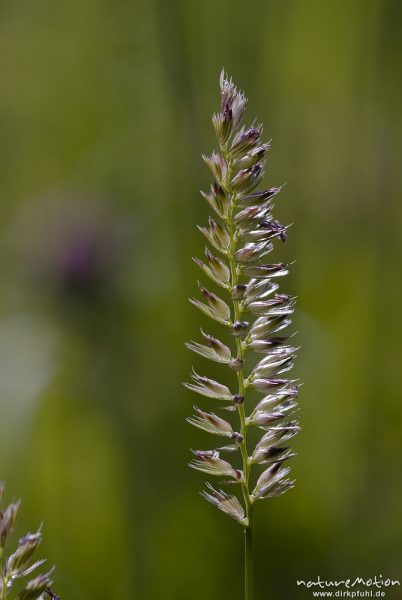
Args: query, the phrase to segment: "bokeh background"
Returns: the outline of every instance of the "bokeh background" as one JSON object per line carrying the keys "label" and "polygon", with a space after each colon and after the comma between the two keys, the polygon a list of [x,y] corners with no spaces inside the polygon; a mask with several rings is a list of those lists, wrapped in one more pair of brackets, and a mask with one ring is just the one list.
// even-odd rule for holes
{"label": "bokeh background", "polygon": [[[311,597],[296,588],[296,579],[388,576],[401,579],[402,523],[402,427],[400,369],[402,358],[401,206],[402,4],[396,0],[308,0],[188,1],[1,0],[0,9],[0,189],[1,193],[0,382],[0,475],[12,496],[24,498],[18,534],[44,523],[45,540],[40,552],[56,564],[55,587],[64,599],[212,600],[241,597],[242,541],[240,528],[200,498],[203,475],[187,470],[188,447],[208,447],[208,440],[184,424],[195,398],[180,385],[192,366],[210,369],[185,351],[184,341],[196,337],[202,318],[188,302],[199,274],[190,257],[201,253],[204,244],[194,225],[205,222],[208,211],[197,190],[207,188],[211,179],[199,156],[215,145],[209,114],[219,105],[218,76],[223,65],[249,97],[249,120],[256,116],[264,122],[266,136],[272,139],[267,181],[271,186],[288,182],[278,201],[277,217],[293,224],[288,242],[277,250],[277,260],[297,260],[283,289],[299,296],[296,324],[302,346],[296,372],[304,381],[301,416],[303,428],[293,466],[298,486],[284,497],[258,505],[256,544],[256,597],[278,599]],[[402,598],[400,590],[386,597]]]}

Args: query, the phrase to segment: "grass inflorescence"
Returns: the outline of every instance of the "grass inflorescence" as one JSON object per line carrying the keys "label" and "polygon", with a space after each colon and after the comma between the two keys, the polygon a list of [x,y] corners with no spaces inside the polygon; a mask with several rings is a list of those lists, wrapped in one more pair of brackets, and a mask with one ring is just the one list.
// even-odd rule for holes
{"label": "grass inflorescence", "polygon": [[[202,194],[215,214],[209,218],[207,226],[199,227],[211,247],[205,247],[205,259],[194,258],[195,262],[220,291],[211,291],[199,283],[200,299],[190,300],[198,309],[233,334],[233,342],[226,343],[201,330],[202,340],[189,342],[186,347],[205,358],[229,367],[234,373],[235,382],[232,388],[206,376],[193,372],[187,388],[207,398],[221,402],[229,417],[224,418],[211,411],[195,407],[195,415],[187,420],[192,425],[209,433],[226,438],[226,444],[218,449],[194,451],[191,467],[208,474],[223,478],[222,485],[230,484],[231,493],[207,483],[203,497],[241,525],[245,533],[245,599],[251,600],[253,593],[253,507],[257,501],[278,496],[293,487],[294,481],[289,478],[290,469],[283,464],[295,454],[287,443],[300,429],[294,415],[297,405],[298,383],[287,376],[297,351],[285,332],[292,321],[295,299],[279,290],[278,281],[288,273],[288,264],[267,262],[268,255],[273,251],[276,241],[285,242],[288,229],[272,216],[273,202],[281,187],[259,188],[264,176],[265,157],[270,145],[261,140],[262,126],[254,123],[249,128],[241,124],[248,100],[222,71],[220,80],[221,108],[212,118],[219,149],[203,159],[211,171],[214,179],[209,191]],[[260,440],[251,448],[249,433],[251,428],[261,432]],[[249,398],[251,389],[264,395],[257,403]],[[262,355],[247,372],[248,358],[257,354]],[[233,493],[233,483],[239,490],[239,494]],[[225,298],[219,297],[223,289]],[[236,412],[237,419],[230,418]]]}
{"label": "grass inflorescence", "polygon": [[31,577],[46,561],[45,559],[37,560],[31,560],[42,540],[41,527],[34,533],[29,533],[20,539],[17,548],[10,554],[6,556],[5,550],[7,542],[13,531],[21,502],[17,501],[10,503],[7,507],[3,507],[4,491],[4,484],[0,482],[0,600],[43,600],[47,599],[60,600],[49,588],[52,584],[51,577],[53,569],[48,572]]}

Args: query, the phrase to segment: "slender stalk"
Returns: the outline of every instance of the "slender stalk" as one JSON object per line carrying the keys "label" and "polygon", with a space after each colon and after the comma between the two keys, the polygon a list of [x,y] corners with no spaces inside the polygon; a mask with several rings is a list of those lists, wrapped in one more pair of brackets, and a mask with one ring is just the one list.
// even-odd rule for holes
{"label": "slender stalk", "polygon": [[1,567],[2,569],[2,591],[1,600],[6,600],[7,592],[7,582],[3,572],[3,567]]}
{"label": "slender stalk", "polygon": [[248,514],[249,526],[244,528],[245,542],[245,600],[253,600],[253,575],[254,571],[253,552],[253,506],[251,503],[249,506]]}

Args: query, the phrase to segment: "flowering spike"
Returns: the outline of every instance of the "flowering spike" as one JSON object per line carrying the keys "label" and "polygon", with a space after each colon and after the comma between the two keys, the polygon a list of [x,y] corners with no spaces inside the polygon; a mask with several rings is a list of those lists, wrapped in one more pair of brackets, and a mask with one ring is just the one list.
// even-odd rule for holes
{"label": "flowering spike", "polygon": [[219,509],[233,519],[244,525],[247,524],[245,517],[244,508],[235,495],[229,495],[222,490],[215,490],[211,484],[207,483],[207,491],[201,492],[201,495]]}
{"label": "flowering spike", "polygon": [[262,191],[258,191],[248,195],[244,196],[241,198],[237,199],[237,203],[241,206],[247,206],[254,205],[265,202],[270,201],[274,197],[281,191],[282,187],[273,187]]}
{"label": "flowering spike", "polygon": [[207,300],[207,304],[203,303],[196,299],[190,299],[190,302],[205,314],[209,317],[218,322],[225,325],[230,326],[230,310],[227,304],[214,294],[210,292],[204,288],[200,288],[200,290],[206,300]]}
{"label": "flowering spike", "polygon": [[284,478],[290,473],[290,468],[281,469],[281,462],[276,462],[272,466],[265,470],[259,478],[255,487],[252,493],[252,497],[255,499],[261,499],[280,495],[289,489],[294,486],[294,482]]}
{"label": "flowering spike", "polygon": [[248,155],[248,153],[256,149],[258,145],[262,131],[262,127],[251,127],[247,129],[243,128],[235,134],[235,135],[229,151],[229,155],[232,159],[241,158]]}
{"label": "flowering spike", "polygon": [[229,462],[224,460],[219,457],[219,452],[215,451],[195,451],[194,453],[198,460],[194,460],[189,463],[189,466],[195,469],[212,475],[223,476],[227,476],[239,481],[242,479],[242,473],[239,469],[235,469]]}
{"label": "flowering spike", "polygon": [[232,438],[234,433],[231,425],[226,420],[222,419],[213,413],[208,413],[203,411],[197,407],[194,407],[194,409],[197,414],[192,418],[188,418],[187,422],[192,425],[213,434],[218,435],[224,436]]}
{"label": "flowering spike", "polygon": [[230,270],[224,261],[218,257],[214,256],[207,247],[205,250],[205,255],[209,265],[209,267],[214,274],[216,279],[221,281],[224,285],[225,288],[230,280],[231,275]]}
{"label": "flowering spike", "polygon": [[247,276],[259,278],[265,278],[280,277],[284,276],[288,274],[288,270],[286,265],[280,263],[278,264],[265,264],[247,267],[245,268],[244,273]]}
{"label": "flowering spike", "polygon": [[205,264],[204,262],[199,259],[195,257],[193,259],[194,261],[210,279],[220,286],[226,289],[228,288],[228,280],[222,276],[222,272],[220,270],[220,263],[225,264],[219,259],[213,260],[212,255],[208,256],[207,254],[207,259],[209,264]]}
{"label": "flowering spike", "polygon": [[196,300],[189,300],[209,316],[215,320],[224,324],[230,324],[230,309],[228,305],[214,293],[201,286],[199,287],[200,291],[206,301],[206,304],[201,303]]}
{"label": "flowering spike", "polygon": [[211,186],[210,192],[206,193],[201,191],[201,194],[204,198],[210,205],[217,214],[222,218],[226,216],[229,206],[229,202],[227,197],[222,187],[215,181]]}
{"label": "flowering spike", "polygon": [[199,375],[193,370],[191,377],[194,383],[184,383],[184,386],[204,396],[209,398],[213,398],[223,400],[232,400],[233,397],[228,387],[219,383],[216,381],[204,376]]}
{"label": "flowering spike", "polygon": [[[223,353],[216,350],[214,348],[203,345],[196,342],[190,342],[186,343],[186,347],[204,357],[210,360],[220,363],[226,363],[226,364],[230,363],[230,355],[228,359],[225,352]],[[230,354],[230,350],[228,348],[229,352]]]}
{"label": "flowering spike", "polygon": [[[49,596],[49,588],[52,582],[50,578],[51,570],[49,573],[40,575],[34,579],[28,582],[26,586],[17,596],[16,600],[39,600],[43,598],[43,594],[45,593]],[[53,594],[49,597],[59,598]]]}
{"label": "flowering spike", "polygon": [[230,348],[214,337],[205,333],[201,328],[201,332],[207,345],[200,344],[195,342],[186,343],[187,348],[210,360],[221,363],[231,364],[232,357]]}
{"label": "flowering spike", "polygon": [[39,531],[33,534],[28,534],[19,541],[19,545],[17,549],[7,560],[5,571],[11,577],[15,577],[20,572],[22,572],[28,561],[41,542],[42,538],[41,532]]}
{"label": "flowering spike", "polygon": [[247,105],[247,100],[244,94],[236,88],[231,79],[229,80],[223,69],[220,76],[221,100],[221,113],[224,114],[229,111],[232,113],[233,128],[236,129],[239,125],[241,121]]}
{"label": "flowering spike", "polygon": [[222,225],[217,223],[210,217],[209,220],[209,228],[203,227],[198,226],[198,229],[202,232],[213,247],[223,254],[227,254],[229,249],[230,241],[230,236],[228,231],[226,227]]}
{"label": "flowering spike", "polygon": [[[235,393],[219,382],[193,373],[191,383],[185,384],[190,390],[207,397],[227,401],[223,407],[231,415],[237,414],[239,426],[198,408],[187,422],[209,433],[229,438],[231,442],[219,450],[233,453],[242,464],[240,470],[220,457],[218,450],[196,451],[190,466],[208,474],[229,477],[225,483],[239,482],[244,504],[238,498],[208,484],[203,497],[243,526],[246,532],[246,599],[251,598],[251,534],[253,505],[256,500],[278,496],[293,486],[294,482],[287,478],[290,468],[281,468],[282,463],[295,455],[287,443],[301,429],[293,416],[297,408],[298,386],[285,376],[292,367],[298,348],[289,343],[289,336],[279,334],[291,324],[296,299],[280,292],[278,280],[288,274],[288,265],[281,262],[267,262],[267,255],[274,251],[278,243],[286,240],[288,227],[273,217],[273,200],[283,188],[275,186],[259,189],[264,173],[264,160],[271,143],[262,142],[262,125],[241,126],[247,103],[246,97],[222,71],[220,79],[221,99],[220,110],[212,118],[219,149],[203,159],[210,169],[214,179],[209,193],[202,194],[219,218],[218,222],[209,217],[208,227],[198,227],[211,246],[223,256],[223,261],[206,248],[204,261],[194,260],[210,279],[226,291],[227,300],[200,286],[203,302],[191,300],[201,311],[215,321],[228,327],[233,335],[230,346],[203,332],[204,343],[190,342],[186,347],[206,358],[230,366],[237,382]],[[252,427],[264,432],[249,456],[247,433]],[[250,351],[264,355],[246,375],[247,357]],[[265,465],[265,471],[259,476],[253,490],[251,482],[253,465]],[[250,387],[265,395],[252,407],[247,393]]]}
{"label": "flowering spike", "polygon": [[[2,507],[4,495],[4,484],[0,481],[0,597],[5,600],[9,598],[9,593],[16,581],[27,577],[45,563],[44,559],[31,562],[32,557],[42,540],[41,528],[35,533],[29,533],[20,539],[17,549],[11,554],[3,560],[4,549],[7,541],[12,532],[20,505],[20,501],[12,503],[6,508]],[[29,580],[18,594],[13,596],[17,600],[43,600],[43,593],[51,594],[55,599],[59,598],[50,592],[50,587],[52,583],[50,577],[52,570],[46,574],[37,575],[34,579]]]}
{"label": "flowering spike", "polygon": [[[16,502],[12,503],[2,512],[0,512],[0,554],[1,556],[1,551],[4,547],[8,537],[9,537],[13,530],[21,502],[20,500]],[[4,487],[0,483],[0,490],[3,495]],[[1,499],[0,497],[0,511],[1,509]]]}
{"label": "flowering spike", "polygon": [[241,264],[250,264],[254,263],[258,261],[264,256],[273,250],[273,244],[269,241],[264,241],[257,243],[248,243],[243,247],[236,251],[235,256],[236,260]]}
{"label": "flowering spike", "polygon": [[219,185],[223,186],[227,176],[227,170],[228,166],[227,163],[220,153],[219,154],[214,151],[210,157],[202,155],[204,161],[210,169],[214,177]]}

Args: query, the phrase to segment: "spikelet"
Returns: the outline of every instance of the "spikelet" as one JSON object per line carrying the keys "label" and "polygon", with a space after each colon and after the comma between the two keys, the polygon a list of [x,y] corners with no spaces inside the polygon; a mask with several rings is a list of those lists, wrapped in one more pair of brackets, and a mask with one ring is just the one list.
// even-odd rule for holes
{"label": "spikelet", "polygon": [[[190,424],[209,433],[229,438],[230,444],[217,450],[194,451],[195,457],[189,466],[208,474],[226,478],[226,482],[240,493],[231,495],[208,484],[202,496],[246,529],[251,527],[252,506],[258,500],[279,496],[295,484],[289,477],[290,468],[281,465],[295,454],[287,444],[300,429],[294,414],[297,408],[298,383],[287,376],[298,350],[284,332],[292,322],[295,299],[279,291],[279,280],[288,273],[288,265],[267,260],[278,241],[285,242],[288,228],[272,216],[274,199],[281,190],[280,186],[258,190],[264,176],[265,156],[271,144],[262,141],[262,125],[242,126],[247,101],[245,96],[222,71],[220,79],[221,109],[212,118],[219,149],[203,159],[215,178],[208,193],[201,192],[216,215],[208,219],[208,225],[198,227],[213,249],[205,248],[205,260],[194,259],[204,275],[220,288],[218,294],[199,284],[202,299],[189,300],[206,315],[223,326],[233,334],[232,341],[224,342],[201,331],[202,343],[193,340],[186,345],[189,349],[207,359],[230,367],[234,372],[232,389],[216,381],[193,372],[190,383],[185,384],[187,388],[215,402],[225,400],[225,408],[237,413],[237,422],[224,420],[213,412],[206,412],[196,407],[194,416],[187,420]],[[248,447],[247,432],[252,427],[262,431],[262,437],[253,449]],[[250,406],[247,390],[255,390],[263,395],[262,399]],[[256,353],[255,366],[245,373],[245,358]],[[230,452],[230,461],[220,457],[222,451]]]}
{"label": "spikelet", "polygon": [[5,558],[5,547],[8,540],[13,531],[20,505],[20,501],[14,502],[3,508],[4,484],[0,481],[0,570],[1,574],[0,581],[0,597],[5,599],[26,600],[43,600],[47,598],[60,599],[49,589],[52,583],[51,578],[52,569],[46,573],[38,575],[28,581],[25,586],[17,595],[13,594],[12,587],[17,580],[25,578],[29,576],[46,562],[45,560],[32,561],[32,557],[42,540],[41,527],[34,533],[29,533],[19,540],[18,548]]}

